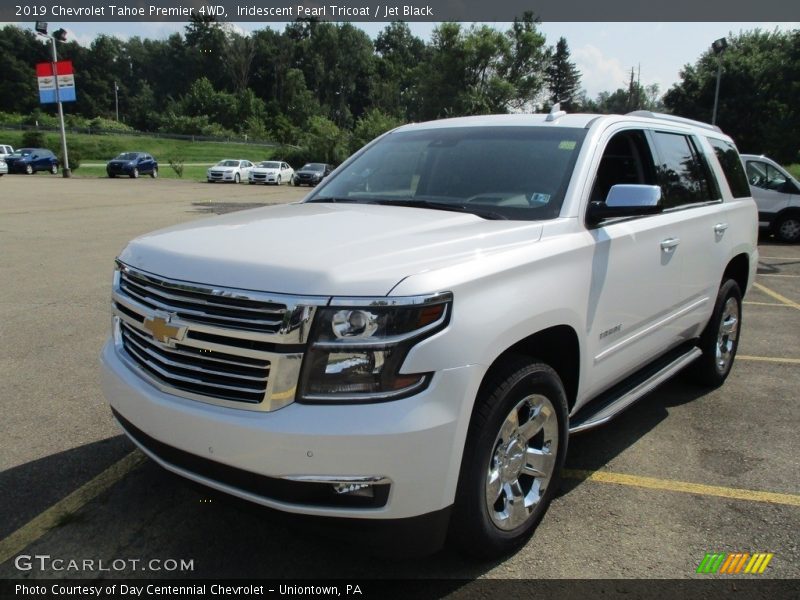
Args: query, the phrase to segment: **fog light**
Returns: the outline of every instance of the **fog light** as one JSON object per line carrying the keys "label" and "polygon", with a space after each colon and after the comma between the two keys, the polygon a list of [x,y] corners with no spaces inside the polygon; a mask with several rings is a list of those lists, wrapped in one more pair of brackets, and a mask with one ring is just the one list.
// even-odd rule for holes
{"label": "fog light", "polygon": [[356,483],[336,483],[332,485],[336,494],[342,495],[346,494],[352,496],[356,496],[372,498],[374,497],[374,492],[372,484]]}

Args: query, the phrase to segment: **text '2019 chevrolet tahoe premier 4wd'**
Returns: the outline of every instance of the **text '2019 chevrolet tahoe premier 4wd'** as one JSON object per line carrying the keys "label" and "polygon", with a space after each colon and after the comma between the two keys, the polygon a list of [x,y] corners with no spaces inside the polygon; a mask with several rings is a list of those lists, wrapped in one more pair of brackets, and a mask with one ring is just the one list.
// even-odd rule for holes
{"label": "text '2019 chevrolet tahoe premier 4wd'", "polygon": [[739,339],[742,299],[756,272],[757,213],[736,148],[716,127],[648,112],[619,116],[569,115],[556,110],[549,115],[511,115],[461,118],[404,126],[382,136],[351,157],[301,203],[256,209],[165,229],[133,240],[119,256],[113,284],[113,334],[102,353],[104,388],[116,418],[130,438],[157,463],[194,481],[264,505],[296,513],[420,524],[440,543],[446,537],[473,554],[492,555],[515,549],[531,533],[557,489],[570,434],[602,424],[687,365],[705,385],[721,385],[731,369]]}

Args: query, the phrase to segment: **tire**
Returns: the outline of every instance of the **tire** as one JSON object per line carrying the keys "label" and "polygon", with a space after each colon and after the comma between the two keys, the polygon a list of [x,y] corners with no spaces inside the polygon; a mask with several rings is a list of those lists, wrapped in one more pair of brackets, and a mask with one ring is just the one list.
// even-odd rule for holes
{"label": "tire", "polygon": [[280,174],[277,178],[276,183],[277,186],[280,186],[281,184],[281,177]]}
{"label": "tire", "polygon": [[289,184],[292,186],[296,186],[298,185],[296,180],[294,176],[291,177]]}
{"label": "tire", "polygon": [[150,174],[151,178],[155,179],[156,178],[158,177],[158,168],[156,167],[155,166]]}
{"label": "tire", "polygon": [[109,178],[115,178],[116,176],[116,175],[110,172],[107,173],[107,174]]}
{"label": "tire", "polygon": [[138,168],[135,168],[131,171],[130,178],[138,178],[139,176],[139,172]]}
{"label": "tire", "polygon": [[562,382],[554,370],[546,364],[523,357],[510,358],[502,368],[487,377],[479,392],[468,433],[449,533],[449,543],[459,552],[483,559],[503,555],[522,546],[540,521],[557,489],[566,454],[568,435],[568,412],[566,395]]}
{"label": "tire", "polygon": [[234,182],[235,184],[239,184],[240,182],[240,176],[237,172],[234,177]]}
{"label": "tire", "polygon": [[777,240],[786,243],[795,243],[800,241],[800,215],[794,214],[790,214],[779,217],[774,224],[773,229],[774,234]]}
{"label": "tire", "polygon": [[51,165],[50,172],[51,174],[56,175],[58,172],[58,166],[54,164],[55,165]]}
{"label": "tire", "polygon": [[35,172],[34,171],[32,165],[28,164],[27,166],[26,164],[25,170],[26,174],[31,175]]}
{"label": "tire", "polygon": [[700,338],[699,347],[703,353],[692,366],[692,373],[696,381],[702,385],[713,388],[719,387],[724,382],[731,370],[737,350],[741,328],[741,312],[742,300],[741,291],[737,283],[732,278],[724,281],[719,290],[711,318]]}

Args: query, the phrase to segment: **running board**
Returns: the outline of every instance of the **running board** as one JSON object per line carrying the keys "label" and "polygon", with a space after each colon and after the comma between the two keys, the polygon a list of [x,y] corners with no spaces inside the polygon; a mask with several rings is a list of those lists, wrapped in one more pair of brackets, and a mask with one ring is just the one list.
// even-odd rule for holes
{"label": "running board", "polygon": [[694,346],[689,347],[681,346],[637,373],[631,378],[609,390],[580,410],[571,420],[569,431],[571,434],[588,430],[604,424],[626,409],[702,355],[701,350]]}

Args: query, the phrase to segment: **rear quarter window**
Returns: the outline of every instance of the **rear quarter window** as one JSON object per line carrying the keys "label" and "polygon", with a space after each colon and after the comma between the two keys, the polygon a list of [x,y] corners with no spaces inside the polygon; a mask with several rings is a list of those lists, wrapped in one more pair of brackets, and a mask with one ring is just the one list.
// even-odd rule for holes
{"label": "rear quarter window", "polygon": [[732,194],[734,198],[742,198],[749,197],[751,194],[747,178],[739,155],[734,145],[726,141],[713,138],[707,138],[715,152]]}

